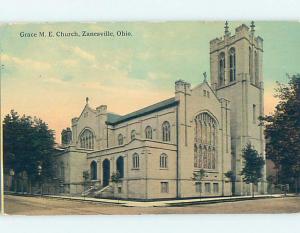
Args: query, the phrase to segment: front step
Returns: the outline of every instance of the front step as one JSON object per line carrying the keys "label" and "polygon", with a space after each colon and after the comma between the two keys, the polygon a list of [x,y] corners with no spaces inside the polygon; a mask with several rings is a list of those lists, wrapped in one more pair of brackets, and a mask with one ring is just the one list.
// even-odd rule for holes
{"label": "front step", "polygon": [[108,185],[109,186],[104,187],[101,189],[95,192],[94,193],[94,197],[98,198],[107,197],[112,197],[113,195],[113,189],[112,187]]}

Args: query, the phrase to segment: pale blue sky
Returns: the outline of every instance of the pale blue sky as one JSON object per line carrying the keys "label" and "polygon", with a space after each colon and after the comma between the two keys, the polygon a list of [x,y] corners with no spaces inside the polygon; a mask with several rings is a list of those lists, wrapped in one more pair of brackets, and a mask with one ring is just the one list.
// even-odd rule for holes
{"label": "pale blue sky", "polygon": [[[178,79],[183,79],[195,85],[202,81],[202,74],[205,70],[209,75],[209,42],[212,38],[223,36],[224,22],[187,22],[133,23],[94,23],[18,24],[4,25],[0,27],[2,54],[2,61],[5,66],[2,72],[2,114],[6,114],[11,108],[23,113],[39,116],[58,132],[65,127],[70,126],[70,119],[80,113],[84,104],[85,97],[89,96],[93,107],[107,103],[109,111],[124,114],[133,110],[169,97],[174,94],[174,82]],[[263,71],[266,92],[265,101],[267,110],[271,110],[275,102],[271,96],[275,81],[287,82],[285,73],[299,73],[300,31],[300,24],[296,22],[256,22],[256,34],[261,36],[264,40],[264,54]],[[126,30],[131,32],[134,36],[126,38],[47,38],[19,38],[20,31],[32,32],[45,31],[67,31],[68,32],[86,30],[93,31],[116,30]],[[230,30],[234,34],[234,28],[243,23],[250,25],[250,22],[230,22]]]}

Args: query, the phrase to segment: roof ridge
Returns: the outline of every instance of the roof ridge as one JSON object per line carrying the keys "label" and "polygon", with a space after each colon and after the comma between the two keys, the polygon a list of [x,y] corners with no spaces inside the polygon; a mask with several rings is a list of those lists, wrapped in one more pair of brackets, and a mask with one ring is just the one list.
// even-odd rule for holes
{"label": "roof ridge", "polygon": [[175,98],[176,97],[172,97],[155,103],[145,107],[129,113],[119,117],[118,119],[108,119],[108,123],[111,124],[115,124],[124,122],[124,121],[132,119],[146,114],[149,114],[154,111],[157,111],[158,109],[168,107],[168,106],[173,104],[176,103]]}

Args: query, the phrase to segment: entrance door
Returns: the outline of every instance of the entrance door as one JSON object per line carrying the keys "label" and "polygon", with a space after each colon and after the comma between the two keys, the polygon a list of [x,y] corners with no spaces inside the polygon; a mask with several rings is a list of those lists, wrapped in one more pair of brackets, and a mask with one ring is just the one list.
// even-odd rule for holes
{"label": "entrance door", "polygon": [[108,159],[105,159],[103,162],[102,166],[103,176],[103,187],[107,186],[109,184],[110,176],[110,163]]}
{"label": "entrance door", "polygon": [[116,164],[117,166],[117,171],[119,172],[120,178],[123,178],[124,176],[124,159],[121,155],[117,160]]}

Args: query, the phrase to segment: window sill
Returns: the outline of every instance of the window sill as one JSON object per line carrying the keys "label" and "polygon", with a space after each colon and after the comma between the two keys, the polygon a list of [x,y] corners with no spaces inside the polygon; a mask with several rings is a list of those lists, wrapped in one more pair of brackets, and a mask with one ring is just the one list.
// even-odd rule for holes
{"label": "window sill", "polygon": [[133,168],[130,170],[140,170],[140,168]]}
{"label": "window sill", "polygon": [[159,170],[170,170],[167,168],[159,168]]}

